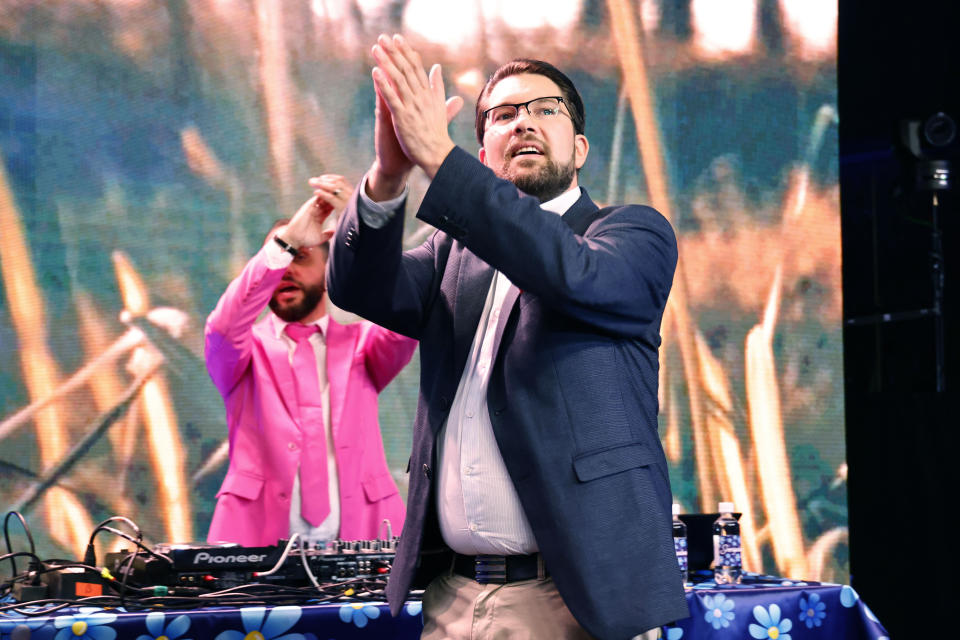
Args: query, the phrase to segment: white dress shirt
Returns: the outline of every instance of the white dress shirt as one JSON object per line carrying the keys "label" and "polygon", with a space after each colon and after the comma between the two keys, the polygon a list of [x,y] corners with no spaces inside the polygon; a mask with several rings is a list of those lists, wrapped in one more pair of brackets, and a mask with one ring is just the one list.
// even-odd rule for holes
{"label": "white dress shirt", "polygon": [[[330,317],[326,315],[313,323],[321,329],[309,338],[315,357],[323,411],[323,424],[326,441],[330,514],[320,525],[315,527],[301,516],[301,494],[298,468],[291,494],[291,502],[289,519],[290,527],[290,534],[298,533],[301,538],[313,543],[321,543],[338,538],[340,523],[339,481],[332,436],[329,385],[326,372],[326,348],[325,337]],[[266,265],[272,269],[287,268],[294,257],[274,242],[269,242],[266,246]],[[288,357],[291,364],[297,343],[284,332],[287,323],[275,315],[270,318],[275,336],[284,342],[288,349]]]}
{"label": "white dress shirt", "polygon": [[[538,545],[508,473],[496,442],[489,416],[487,393],[491,368],[496,357],[495,333],[503,302],[511,283],[500,272],[495,271],[469,355],[446,423],[437,436],[437,504],[441,533],[446,544],[456,552],[467,555],[488,554],[501,555],[528,554],[538,552]],[[369,226],[381,227],[391,214],[386,212],[399,205],[398,199],[385,203],[375,203],[367,197],[362,183],[360,214]],[[575,187],[540,206],[543,210],[561,215],[580,198],[580,187]]]}

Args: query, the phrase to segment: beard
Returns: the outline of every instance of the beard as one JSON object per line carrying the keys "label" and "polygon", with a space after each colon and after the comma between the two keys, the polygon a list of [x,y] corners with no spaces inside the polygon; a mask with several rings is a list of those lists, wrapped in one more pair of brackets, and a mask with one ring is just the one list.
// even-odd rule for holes
{"label": "beard", "polygon": [[322,300],[326,288],[320,284],[308,287],[304,287],[298,283],[302,296],[299,302],[293,303],[281,304],[277,299],[276,292],[271,298],[269,302],[269,307],[273,313],[286,322],[298,322],[312,312]]}
{"label": "beard", "polygon": [[524,171],[512,168],[508,159],[502,166],[499,177],[509,180],[519,189],[525,193],[539,199],[541,203],[548,201],[560,195],[569,189],[576,172],[574,159],[571,155],[570,161],[565,164],[560,164],[545,155],[546,163],[535,172]]}

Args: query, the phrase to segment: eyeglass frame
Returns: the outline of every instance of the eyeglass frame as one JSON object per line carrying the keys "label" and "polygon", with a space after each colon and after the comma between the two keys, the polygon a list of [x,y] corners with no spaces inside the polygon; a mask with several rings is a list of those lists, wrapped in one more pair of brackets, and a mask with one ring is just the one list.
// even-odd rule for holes
{"label": "eyeglass frame", "polygon": [[530,110],[529,105],[534,102],[545,99],[554,99],[558,101],[558,113],[564,115],[573,121],[573,116],[559,109],[560,104],[566,106],[569,112],[569,108],[563,96],[541,96],[522,103],[506,103],[494,106],[484,110],[481,114],[481,122],[483,122],[483,132],[485,135],[487,128],[487,118],[490,112],[497,109],[505,107],[513,107],[517,113],[509,122],[514,122],[519,116],[521,106],[525,109],[530,117],[540,120],[540,118],[534,115]]}

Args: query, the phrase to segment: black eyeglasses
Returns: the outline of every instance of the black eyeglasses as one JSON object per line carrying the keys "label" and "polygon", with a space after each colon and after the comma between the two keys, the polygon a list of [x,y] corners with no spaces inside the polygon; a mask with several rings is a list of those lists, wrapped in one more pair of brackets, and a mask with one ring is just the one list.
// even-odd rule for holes
{"label": "black eyeglasses", "polygon": [[561,110],[560,105],[564,103],[564,99],[559,96],[537,98],[523,103],[511,104],[505,104],[486,109],[483,113],[484,128],[490,125],[494,127],[508,125],[518,117],[521,107],[525,108],[528,114],[532,117],[539,120],[551,119],[561,114],[569,116]]}

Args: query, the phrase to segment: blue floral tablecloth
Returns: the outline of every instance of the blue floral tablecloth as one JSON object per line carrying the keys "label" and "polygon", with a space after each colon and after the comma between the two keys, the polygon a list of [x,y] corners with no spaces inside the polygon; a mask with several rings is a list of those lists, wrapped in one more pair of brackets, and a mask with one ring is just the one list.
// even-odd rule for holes
{"label": "blue floral tablecloth", "polygon": [[0,615],[0,640],[297,640],[340,640],[380,638],[419,638],[422,627],[421,606],[419,602],[409,602],[396,619],[391,617],[387,605],[382,603],[358,603],[265,607],[215,607],[180,611],[168,610],[130,612],[119,609],[84,607],[59,611],[52,615],[30,617],[8,612]]}
{"label": "blue floral tablecloth", "polygon": [[[360,602],[296,606],[215,607],[179,611],[170,609],[131,612],[123,609],[71,608],[40,616],[26,616],[11,610],[0,613],[0,640],[340,640],[381,638],[418,639],[422,628],[421,603],[407,602],[397,619],[391,617],[386,604]],[[691,616],[660,630],[664,640],[718,639],[771,640],[843,639],[854,640],[888,640],[885,629],[851,587],[837,584],[794,582],[766,576],[751,576],[741,585],[719,587],[711,582],[703,582],[686,590]]]}
{"label": "blue floral tablecloth", "polygon": [[747,574],[742,584],[718,586],[713,581],[705,581],[688,588],[686,593],[691,616],[661,629],[661,637],[667,640],[713,639],[776,640],[889,640],[886,630],[853,588],[846,585],[786,580],[778,577]]}

